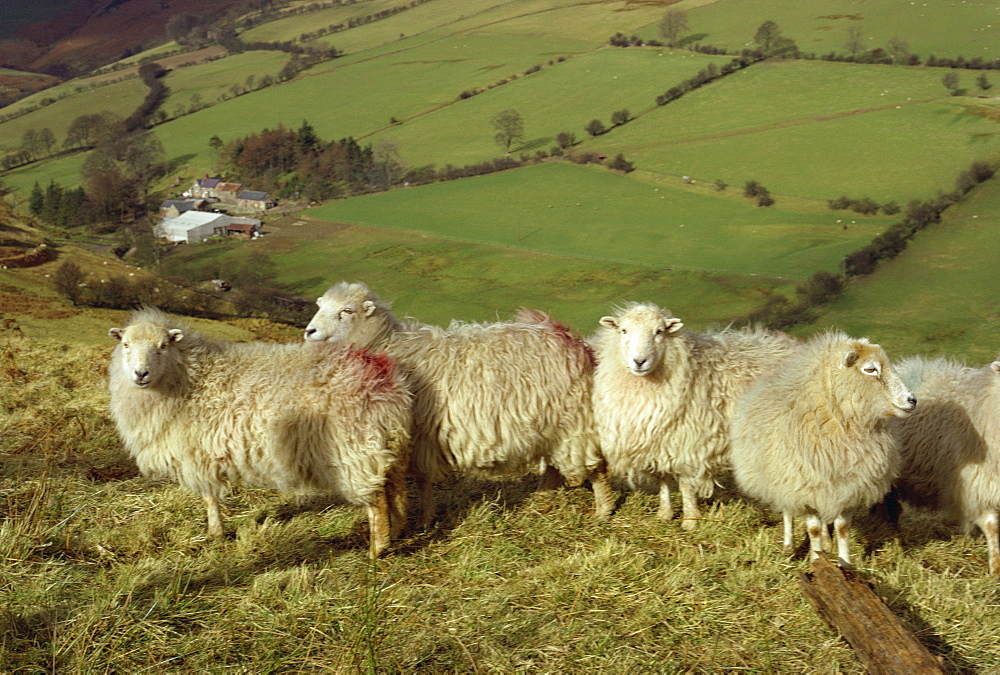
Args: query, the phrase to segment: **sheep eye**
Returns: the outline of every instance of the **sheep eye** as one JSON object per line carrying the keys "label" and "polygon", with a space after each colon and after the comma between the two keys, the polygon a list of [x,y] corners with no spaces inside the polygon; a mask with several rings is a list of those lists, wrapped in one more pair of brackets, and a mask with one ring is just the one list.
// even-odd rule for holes
{"label": "sheep eye", "polygon": [[354,310],[350,308],[344,308],[340,313],[350,315],[354,313]]}
{"label": "sheep eye", "polygon": [[665,331],[663,330],[665,329],[661,327],[656,330],[656,335],[662,335]]}
{"label": "sheep eye", "polygon": [[871,375],[877,375],[879,372],[879,368],[875,365],[871,364],[866,366],[862,369],[864,373]]}

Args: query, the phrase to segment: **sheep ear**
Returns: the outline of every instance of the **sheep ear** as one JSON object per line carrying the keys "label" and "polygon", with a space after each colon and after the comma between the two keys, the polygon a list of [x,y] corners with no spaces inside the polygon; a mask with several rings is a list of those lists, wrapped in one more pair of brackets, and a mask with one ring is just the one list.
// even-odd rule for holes
{"label": "sheep ear", "polygon": [[371,316],[375,311],[377,307],[375,302],[370,300],[366,300],[362,303],[362,307],[366,316]]}
{"label": "sheep ear", "polygon": [[994,361],[994,362],[990,364],[990,367],[994,373],[1000,374],[1000,361]]}
{"label": "sheep ear", "polygon": [[681,320],[675,318],[667,320],[666,324],[668,333],[673,333],[681,329],[684,325]]}
{"label": "sheep ear", "polygon": [[183,339],[183,331],[179,329],[172,329],[167,332],[171,342],[177,342]]}
{"label": "sheep ear", "polygon": [[123,338],[124,329],[122,328],[112,327],[114,328],[109,329],[108,334],[110,337],[120,342]]}
{"label": "sheep ear", "polygon": [[613,317],[609,316],[603,316],[599,321],[600,325],[613,330],[616,330],[620,327]]}
{"label": "sheep ear", "polygon": [[843,363],[841,367],[847,368],[851,367],[858,361],[859,355],[856,350],[851,350],[845,354]]}

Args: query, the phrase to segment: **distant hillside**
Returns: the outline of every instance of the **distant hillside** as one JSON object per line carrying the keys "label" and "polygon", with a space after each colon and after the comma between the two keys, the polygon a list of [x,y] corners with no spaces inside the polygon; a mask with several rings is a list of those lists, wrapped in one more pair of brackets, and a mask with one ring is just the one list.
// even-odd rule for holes
{"label": "distant hillside", "polygon": [[[167,40],[165,28],[171,17],[181,14],[220,16],[230,8],[243,4],[243,0],[79,0],[75,3],[32,3],[49,5],[44,13],[36,9],[36,15],[44,19],[22,25],[16,32],[16,37],[0,44],[0,64],[17,68],[46,71],[63,77],[83,73],[121,58],[125,53],[135,53]],[[18,18],[32,17],[31,8],[22,0],[5,0],[3,13],[10,11]],[[50,18],[53,4],[62,11],[54,18]]]}

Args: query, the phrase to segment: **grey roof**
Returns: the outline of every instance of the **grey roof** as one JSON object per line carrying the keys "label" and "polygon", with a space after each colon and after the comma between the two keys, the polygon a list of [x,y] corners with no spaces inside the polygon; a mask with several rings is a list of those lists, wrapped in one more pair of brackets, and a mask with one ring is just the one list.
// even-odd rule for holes
{"label": "grey roof", "polygon": [[190,200],[183,199],[179,200],[166,200],[161,204],[161,208],[168,209],[172,206],[177,208],[178,211],[182,213],[196,208],[197,204],[202,202],[205,200]]}
{"label": "grey roof", "polygon": [[203,188],[210,189],[214,188],[221,182],[221,178],[203,178],[201,179],[197,179],[196,182],[198,186]]}
{"label": "grey roof", "polygon": [[243,191],[237,194],[237,199],[260,201],[267,201],[271,199],[267,192],[259,191]]}

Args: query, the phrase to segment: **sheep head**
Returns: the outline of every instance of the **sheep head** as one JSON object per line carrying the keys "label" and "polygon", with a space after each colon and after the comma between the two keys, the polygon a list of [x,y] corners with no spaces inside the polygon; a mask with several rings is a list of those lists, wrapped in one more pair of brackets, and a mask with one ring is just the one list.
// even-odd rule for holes
{"label": "sheep head", "polygon": [[656,370],[660,363],[666,347],[666,341],[682,327],[683,323],[667,311],[651,304],[636,304],[628,307],[617,316],[606,316],[600,319],[600,325],[618,333],[620,353],[624,364],[633,375],[645,376]]}
{"label": "sheep head", "polygon": [[136,387],[145,388],[155,384],[167,369],[171,359],[169,352],[172,345],[183,339],[184,335],[181,329],[171,329],[157,323],[146,321],[140,321],[123,328],[111,328],[108,335],[120,342],[121,356],[117,364],[125,378]]}
{"label": "sheep head", "polygon": [[317,299],[318,310],[306,328],[304,337],[308,341],[325,341],[341,344],[352,344],[360,348],[370,347],[381,331],[383,322],[377,320],[380,309],[388,313],[388,306],[382,303],[378,299],[364,284],[340,282],[328,290],[324,295]]}
{"label": "sheep head", "polygon": [[849,376],[852,381],[845,384],[845,391],[850,392],[852,401],[860,406],[869,407],[871,413],[878,417],[896,416],[905,417],[914,410],[917,402],[916,398],[894,368],[885,352],[879,345],[870,343],[862,338],[850,342],[841,355],[840,371],[842,376]]}

